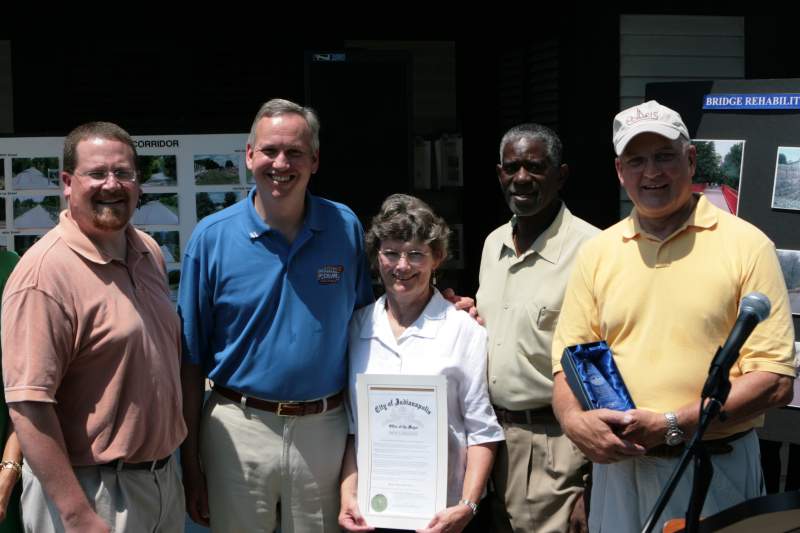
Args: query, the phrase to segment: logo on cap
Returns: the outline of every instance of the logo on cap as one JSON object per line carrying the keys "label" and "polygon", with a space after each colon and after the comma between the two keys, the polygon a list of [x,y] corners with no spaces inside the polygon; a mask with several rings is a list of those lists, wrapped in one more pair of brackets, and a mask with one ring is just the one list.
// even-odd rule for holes
{"label": "logo on cap", "polygon": [[635,108],[636,115],[627,118],[626,125],[631,125],[639,122],[643,120],[659,120],[659,111],[655,110],[644,113],[638,108]]}

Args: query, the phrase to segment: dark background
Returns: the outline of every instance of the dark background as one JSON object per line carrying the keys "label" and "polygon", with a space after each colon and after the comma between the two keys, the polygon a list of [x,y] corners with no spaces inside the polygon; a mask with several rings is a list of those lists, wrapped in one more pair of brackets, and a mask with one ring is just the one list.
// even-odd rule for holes
{"label": "dark background", "polygon": [[[465,268],[446,274],[446,282],[463,294],[475,294],[482,243],[488,232],[510,218],[495,177],[498,141],[505,130],[522,121],[537,121],[552,127],[561,135],[571,174],[563,195],[572,212],[603,229],[619,219],[619,188],[613,166],[611,119],[619,108],[619,14],[586,17],[550,19],[533,31],[480,33],[480,37],[440,39],[452,45],[453,78],[443,91],[419,94],[411,80],[415,57],[409,51],[361,49],[342,39],[316,39],[294,42],[279,39],[231,40],[217,44],[145,38],[102,42],[74,39],[66,44],[40,39],[11,39],[14,136],[63,135],[82,122],[105,119],[119,123],[134,135],[228,133],[248,131],[259,104],[275,96],[315,106],[322,120],[320,172],[312,180],[312,191],[350,205],[366,224],[389,192],[410,192],[424,198],[451,223],[463,223]],[[746,77],[751,78],[786,78],[800,75],[791,17],[746,17]],[[430,139],[456,131],[463,135],[464,187],[415,192],[411,183],[412,138],[416,135]],[[413,109],[423,98],[428,107],[454,109],[450,120],[422,120]],[[311,61],[313,52],[346,52],[346,62],[324,63]]]}

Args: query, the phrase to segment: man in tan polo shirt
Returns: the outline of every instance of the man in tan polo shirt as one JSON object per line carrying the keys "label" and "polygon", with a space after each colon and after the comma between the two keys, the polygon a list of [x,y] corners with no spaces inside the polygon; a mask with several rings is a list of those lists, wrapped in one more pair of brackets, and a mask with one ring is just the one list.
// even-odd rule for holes
{"label": "man in tan polo shirt", "polygon": [[523,124],[510,129],[502,138],[497,173],[503,194],[513,214],[511,220],[491,233],[485,241],[480,268],[480,287],[477,294],[477,307],[489,333],[489,389],[493,405],[506,434],[506,440],[499,448],[492,477],[498,497],[505,500],[505,510],[501,507],[493,512],[494,530],[515,532],[551,532],[580,531],[586,526],[582,503],[583,475],[588,469],[587,460],[563,434],[551,410],[552,388],[551,345],[571,267],[581,244],[600,231],[571,214],[558,195],[568,175],[567,165],[561,163],[562,145],[556,134],[548,128],[535,124]]}
{"label": "man in tan polo shirt", "polygon": [[2,311],[2,344],[5,394],[24,455],[22,509],[26,530],[40,532],[181,531],[184,520],[183,492],[172,453],[185,437],[179,377],[180,323],[169,297],[164,260],[155,240],[129,225],[141,191],[137,182],[135,146],[129,134],[114,124],[98,122],[77,127],[65,140],[62,177],[68,209],[60,214],[59,224],[25,253],[6,285]]}

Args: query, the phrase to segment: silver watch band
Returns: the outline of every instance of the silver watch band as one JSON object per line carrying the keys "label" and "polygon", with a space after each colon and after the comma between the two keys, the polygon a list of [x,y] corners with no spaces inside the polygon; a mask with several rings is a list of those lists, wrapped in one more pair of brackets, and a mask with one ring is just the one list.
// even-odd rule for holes
{"label": "silver watch band", "polygon": [[467,506],[471,509],[473,516],[477,514],[478,508],[478,504],[467,499],[460,499],[459,503]]}

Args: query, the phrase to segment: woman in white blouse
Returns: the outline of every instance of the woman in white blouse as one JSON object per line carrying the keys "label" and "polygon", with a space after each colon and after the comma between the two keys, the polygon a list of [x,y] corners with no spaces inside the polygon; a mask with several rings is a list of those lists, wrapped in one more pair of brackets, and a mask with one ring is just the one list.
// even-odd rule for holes
{"label": "woman in white blouse", "polygon": [[[411,195],[395,194],[386,199],[365,236],[367,253],[371,263],[378,272],[385,288],[385,294],[373,304],[356,312],[350,324],[349,357],[349,384],[350,412],[357,432],[355,381],[358,373],[437,375],[446,375],[448,384],[448,487],[447,508],[437,513],[423,532],[461,532],[475,513],[493,463],[497,441],[503,440],[503,434],[490,403],[486,381],[487,334],[467,313],[455,309],[434,287],[435,271],[447,257],[447,244],[450,231],[443,219],[435,215],[427,204]],[[357,502],[357,474],[355,438],[350,435],[342,469],[340,525],[349,531],[372,531],[360,513]]]}

